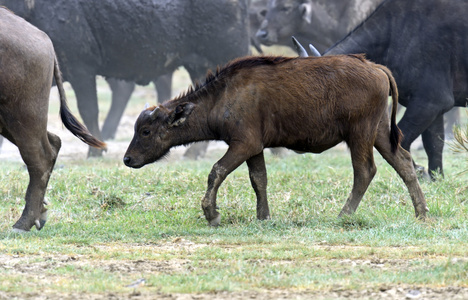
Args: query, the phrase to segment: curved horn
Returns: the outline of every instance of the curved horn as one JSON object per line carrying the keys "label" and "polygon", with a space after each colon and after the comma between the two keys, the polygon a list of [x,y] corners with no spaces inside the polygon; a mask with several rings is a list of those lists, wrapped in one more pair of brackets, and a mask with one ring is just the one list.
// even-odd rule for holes
{"label": "curved horn", "polygon": [[157,107],[152,111],[151,110],[150,116],[153,121],[156,117],[158,109],[159,111],[159,106]]}
{"label": "curved horn", "polygon": [[298,41],[294,36],[292,36],[292,40],[297,52],[300,58],[301,57],[307,57],[309,56],[306,50],[305,49]]}
{"label": "curved horn", "polygon": [[311,44],[309,44],[309,47],[311,51],[312,55],[312,56],[321,57],[321,55],[319,51]]}

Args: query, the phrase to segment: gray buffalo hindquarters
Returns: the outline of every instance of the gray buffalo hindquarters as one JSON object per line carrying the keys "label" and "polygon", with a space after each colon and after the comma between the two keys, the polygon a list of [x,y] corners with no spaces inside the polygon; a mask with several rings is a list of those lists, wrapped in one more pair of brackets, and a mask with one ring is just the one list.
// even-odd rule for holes
{"label": "gray buffalo hindquarters", "polygon": [[19,17],[4,8],[0,8],[0,133],[18,147],[22,158],[27,167],[30,179],[25,198],[26,204],[20,219],[14,224],[14,230],[19,232],[28,231],[34,226],[41,230],[47,219],[47,210],[44,199],[49,179],[52,172],[61,146],[61,142],[59,137],[47,131],[47,125],[50,89],[54,78],[57,85],[60,97],[60,116],[66,128],[88,145],[101,149],[105,149],[105,144],[95,138],[91,134],[71,113],[67,105],[60,72],[52,43],[46,34]]}

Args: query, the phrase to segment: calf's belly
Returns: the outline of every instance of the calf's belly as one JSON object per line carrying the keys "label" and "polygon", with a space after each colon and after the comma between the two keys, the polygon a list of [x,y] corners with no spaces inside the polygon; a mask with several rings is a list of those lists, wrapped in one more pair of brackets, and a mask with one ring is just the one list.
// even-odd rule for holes
{"label": "calf's belly", "polygon": [[338,142],[332,142],[324,144],[306,145],[296,145],[285,147],[287,148],[295,151],[299,153],[303,153],[307,152],[314,153],[321,153],[337,145],[340,141],[336,141]]}
{"label": "calf's belly", "polygon": [[288,136],[283,138],[275,141],[271,143],[266,144],[266,147],[285,147],[291,150],[298,152],[303,152],[320,153],[331,148],[335,146],[343,140],[338,137],[322,137],[324,136],[316,137],[298,138],[293,135]]}

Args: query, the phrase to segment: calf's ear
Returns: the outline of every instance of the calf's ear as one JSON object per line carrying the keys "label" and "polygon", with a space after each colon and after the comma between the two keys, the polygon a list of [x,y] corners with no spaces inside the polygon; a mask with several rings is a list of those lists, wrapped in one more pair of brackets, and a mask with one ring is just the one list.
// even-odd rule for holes
{"label": "calf's ear", "polygon": [[168,122],[171,128],[172,127],[179,126],[186,122],[187,117],[192,113],[192,112],[195,107],[195,104],[188,102],[180,104],[175,108],[175,109],[170,112],[170,114]]}

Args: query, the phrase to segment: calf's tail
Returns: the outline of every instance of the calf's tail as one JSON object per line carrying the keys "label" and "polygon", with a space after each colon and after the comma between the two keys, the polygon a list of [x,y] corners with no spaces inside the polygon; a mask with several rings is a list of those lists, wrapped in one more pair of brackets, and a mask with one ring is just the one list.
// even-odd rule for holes
{"label": "calf's tail", "polygon": [[85,143],[93,147],[101,149],[106,150],[107,148],[106,144],[93,136],[83,124],[81,124],[71,112],[68,106],[65,94],[63,87],[63,82],[57,59],[56,57],[54,60],[54,77],[59,92],[60,100],[60,113],[61,119],[66,128],[77,137]]}
{"label": "calf's tail", "polygon": [[403,135],[396,123],[396,116],[398,104],[398,91],[396,82],[390,70],[384,66],[380,66],[381,70],[386,74],[389,80],[390,86],[390,90],[392,98],[392,108],[390,130],[390,137],[391,149],[394,154],[397,151],[403,137]]}

